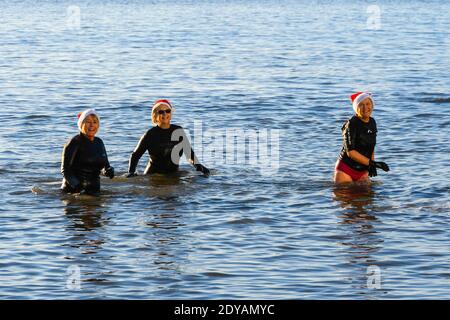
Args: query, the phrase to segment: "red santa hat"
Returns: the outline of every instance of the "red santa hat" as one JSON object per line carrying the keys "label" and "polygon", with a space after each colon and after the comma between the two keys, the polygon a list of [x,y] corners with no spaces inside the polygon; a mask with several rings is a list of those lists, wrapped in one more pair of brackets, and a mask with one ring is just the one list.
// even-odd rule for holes
{"label": "red santa hat", "polygon": [[154,113],[158,107],[163,106],[165,106],[171,109],[172,110],[176,110],[171,106],[173,105],[169,102],[170,101],[165,99],[162,99],[155,101],[152,107],[152,113]]}
{"label": "red santa hat", "polygon": [[78,120],[77,124],[80,131],[82,131],[82,125],[84,121],[88,116],[92,115],[96,116],[99,121],[100,119],[98,115],[95,110],[96,109],[88,109],[84,111],[79,113],[78,116]]}
{"label": "red santa hat", "polygon": [[368,98],[372,101],[372,105],[374,105],[374,101],[372,97],[372,93],[370,92],[358,92],[356,93],[351,95],[350,98],[352,102],[354,112],[355,112],[356,114],[359,103]]}

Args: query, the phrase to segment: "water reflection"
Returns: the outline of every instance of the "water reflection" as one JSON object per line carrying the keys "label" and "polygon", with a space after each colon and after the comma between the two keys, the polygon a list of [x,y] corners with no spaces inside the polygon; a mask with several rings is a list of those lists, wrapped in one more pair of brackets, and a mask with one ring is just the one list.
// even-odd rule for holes
{"label": "water reflection", "polygon": [[123,195],[128,194],[132,196],[145,196],[151,198],[156,198],[168,200],[187,195],[191,192],[194,185],[192,181],[198,177],[190,172],[179,170],[181,171],[169,174],[160,174],[144,175],[131,178],[119,177],[115,178],[111,181],[104,181],[105,188],[114,188],[114,193]]}
{"label": "water reflection", "polygon": [[368,291],[367,284],[368,266],[378,265],[377,259],[373,257],[382,247],[384,241],[376,230],[375,225],[378,220],[374,203],[374,199],[376,199],[376,193],[371,184],[351,184],[353,185],[335,186],[333,191],[334,199],[344,211],[338,217],[341,219],[339,223],[342,234],[342,240],[341,244],[345,250],[346,264],[351,266],[349,278],[352,287],[358,290],[360,294],[365,296],[365,298],[370,298],[375,291]]}
{"label": "water reflection", "polygon": [[[126,285],[117,290],[131,291],[126,295],[137,298],[148,297],[149,292],[153,292],[157,295],[172,296],[179,295],[185,269],[189,267],[189,258],[193,244],[192,236],[187,233],[188,223],[192,218],[192,207],[196,206],[195,197],[191,200],[191,195],[199,190],[192,181],[197,176],[181,172],[173,175],[163,175],[141,176],[134,178],[120,178],[102,181],[102,195],[98,197],[83,195],[63,195],[60,200],[64,203],[63,210],[67,218],[66,227],[68,237],[64,245],[66,249],[65,255],[71,264],[80,265],[82,273],[83,292],[92,291],[97,296],[106,287],[117,286],[121,283]],[[131,212],[127,211],[131,206],[135,210]],[[114,216],[107,212],[112,211]],[[128,282],[130,276],[132,281]]]}
{"label": "water reflection", "polygon": [[[78,196],[67,195],[62,200],[65,205],[64,210],[65,214],[68,219],[66,227],[69,237],[69,241],[68,246],[79,249],[79,252],[84,255],[89,254],[89,255],[98,254],[102,249],[102,247],[105,242],[105,236],[102,230],[108,220],[104,218],[106,211],[104,206],[106,201],[104,198],[84,195]],[[72,251],[69,257],[74,254]]]}
{"label": "water reflection", "polygon": [[66,253],[65,258],[73,262],[71,263],[81,267],[82,271],[82,279],[83,283],[107,283],[108,278],[111,273],[108,269],[109,262],[112,257],[109,257],[103,253],[105,245],[107,241],[107,232],[104,228],[108,223],[106,208],[106,198],[103,196],[75,195],[66,195],[61,198],[63,199],[65,216],[69,219],[67,219],[66,229],[68,236],[67,242],[64,246],[68,249]]}
{"label": "water reflection", "polygon": [[185,217],[179,210],[181,203],[177,198],[165,198],[163,202],[159,203],[158,208],[150,214],[146,214],[142,223],[147,231],[143,248],[152,250],[154,254],[153,257],[153,262],[157,269],[164,270],[171,270],[178,271],[180,266],[180,261],[185,260],[189,249],[185,232],[187,226],[184,221]]}
{"label": "water reflection", "polygon": [[367,208],[370,206],[372,206],[375,193],[371,184],[351,184],[347,185],[336,185],[333,191],[334,195],[334,199],[340,203],[340,207],[346,209],[343,216],[345,223],[352,223],[356,220],[364,219],[369,220],[377,220],[373,215],[369,214]]}
{"label": "water reflection", "polygon": [[65,204],[64,211],[66,216],[70,219],[71,225],[68,226],[68,229],[82,231],[91,231],[103,226],[105,222],[102,217],[106,210],[104,206],[106,201],[104,198],[95,196],[83,195],[76,196],[68,195],[61,200]]}

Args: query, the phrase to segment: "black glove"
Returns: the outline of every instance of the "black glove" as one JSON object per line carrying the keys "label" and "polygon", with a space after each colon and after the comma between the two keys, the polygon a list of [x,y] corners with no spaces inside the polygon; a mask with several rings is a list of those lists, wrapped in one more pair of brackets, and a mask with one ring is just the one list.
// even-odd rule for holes
{"label": "black glove", "polygon": [[113,167],[109,167],[104,170],[104,174],[105,176],[110,178],[111,180],[114,176],[114,169]]}
{"label": "black glove", "polygon": [[80,192],[80,191],[82,187],[80,181],[74,176],[68,176],[66,179],[67,182],[72,190],[71,192],[77,193]]}
{"label": "black glove", "polygon": [[201,171],[205,176],[209,176],[210,174],[210,170],[204,166],[200,164],[195,164],[195,167],[197,171]]}
{"label": "black glove", "polygon": [[384,162],[380,162],[369,160],[369,168],[371,165],[373,166],[381,169],[386,172],[388,172],[390,170],[388,165]]}
{"label": "black glove", "polygon": [[138,175],[134,172],[131,173],[129,173],[125,174],[125,177],[128,178],[134,177]]}
{"label": "black glove", "polygon": [[369,162],[368,172],[369,176],[369,177],[373,177],[377,176],[377,171],[375,165],[373,163]]}

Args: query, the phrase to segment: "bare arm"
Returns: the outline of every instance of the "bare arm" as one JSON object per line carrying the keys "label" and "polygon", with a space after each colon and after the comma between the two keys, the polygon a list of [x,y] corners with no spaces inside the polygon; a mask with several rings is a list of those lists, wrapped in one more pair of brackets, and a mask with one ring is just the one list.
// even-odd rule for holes
{"label": "bare arm", "polygon": [[[350,150],[352,151],[348,151],[347,154],[352,160],[356,161],[361,164],[368,166],[369,164],[369,158],[366,157],[355,150]],[[374,153],[373,151],[371,158],[372,162],[374,159]]]}
{"label": "bare arm", "polygon": [[361,164],[368,166],[369,164],[369,158],[368,158],[361,154],[357,151],[355,150],[350,150],[352,151],[348,151],[347,154],[351,159]]}

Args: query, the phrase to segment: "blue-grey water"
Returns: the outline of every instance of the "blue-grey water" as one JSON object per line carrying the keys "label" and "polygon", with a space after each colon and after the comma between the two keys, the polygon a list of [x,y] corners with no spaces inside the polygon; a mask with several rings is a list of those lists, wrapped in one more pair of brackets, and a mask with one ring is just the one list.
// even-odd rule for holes
{"label": "blue-grey water", "polygon": [[[0,299],[308,299],[450,299],[450,109],[450,4],[446,1],[115,1],[26,1],[0,1]],[[249,132],[280,131],[277,171],[264,162],[256,166],[237,161],[220,161],[199,152],[200,160],[214,172],[206,179],[182,162],[180,175],[124,178],[128,159],[140,136],[150,127],[151,101],[165,97],[175,104],[173,122],[182,125],[192,133],[199,122],[203,132],[222,132],[233,127]],[[379,127],[376,158],[388,162],[391,172],[380,172],[371,185],[336,188],[332,182],[333,167],[341,147],[340,127],[353,113],[347,96],[359,90],[372,90],[376,101],[373,115]],[[59,195],[61,150],[65,142],[77,133],[76,113],[93,106],[101,115],[100,133],[118,177],[112,180],[103,177],[101,197]],[[138,167],[141,173],[148,158],[145,154]],[[194,149],[209,146],[206,139]]]}

